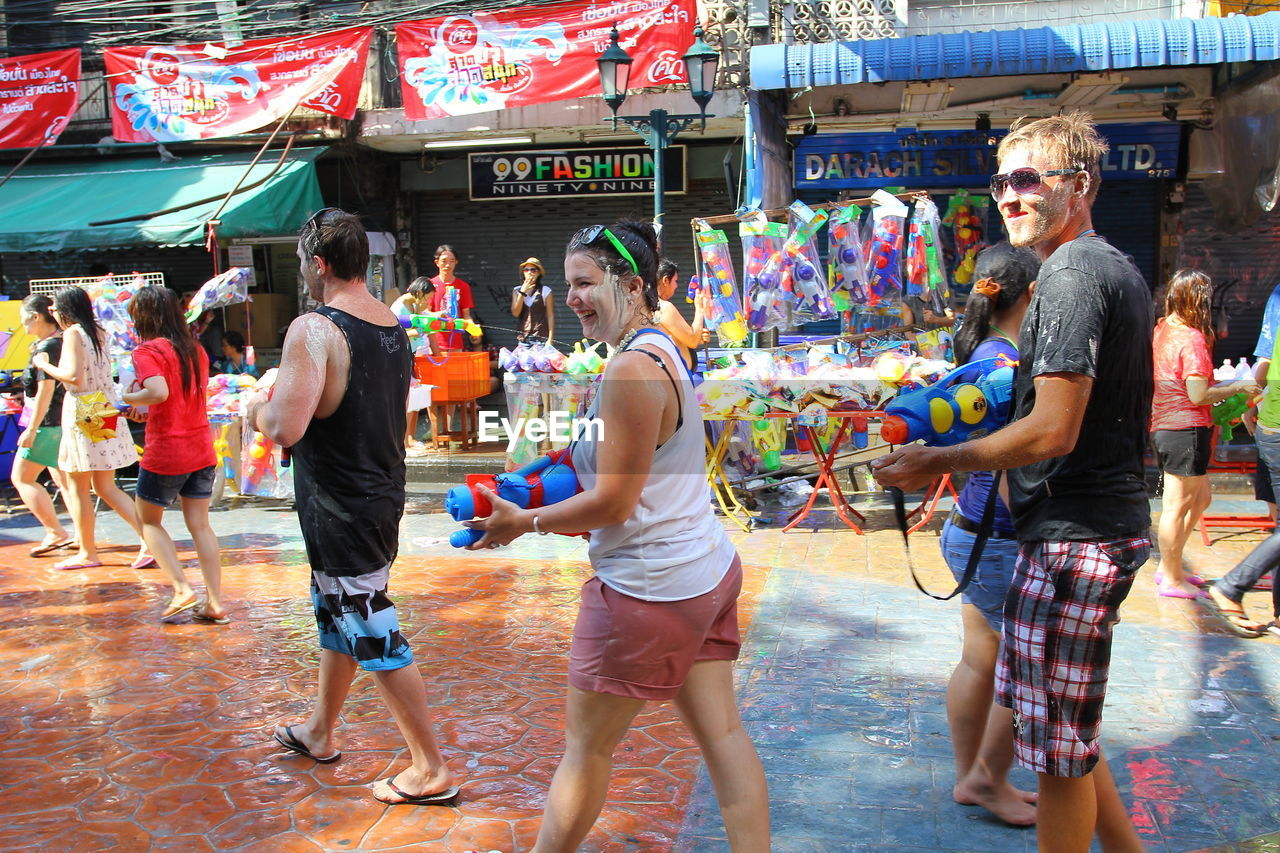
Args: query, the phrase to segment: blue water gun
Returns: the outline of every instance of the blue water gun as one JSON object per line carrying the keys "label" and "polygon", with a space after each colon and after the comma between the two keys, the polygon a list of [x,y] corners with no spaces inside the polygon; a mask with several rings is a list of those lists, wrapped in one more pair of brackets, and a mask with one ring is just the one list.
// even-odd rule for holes
{"label": "blue water gun", "polygon": [[[969,363],[956,368],[932,385],[899,395],[885,407],[886,415],[881,424],[880,435],[889,444],[904,444],[919,440],[930,446],[948,446],[981,437],[1007,424],[1013,388],[1015,362],[1002,355]],[[971,375],[976,371],[979,375],[974,381],[962,381],[962,377]]]}
{"label": "blue water gun", "polygon": [[[492,513],[492,506],[477,487],[483,484],[500,497],[526,509],[538,508],[558,503],[582,491],[568,448],[545,455],[515,471],[496,475],[480,474],[467,475],[465,485],[453,487],[446,495],[445,511],[458,522],[487,517]],[[457,548],[465,548],[479,541],[486,534],[483,530],[464,528],[450,535],[450,544]]]}

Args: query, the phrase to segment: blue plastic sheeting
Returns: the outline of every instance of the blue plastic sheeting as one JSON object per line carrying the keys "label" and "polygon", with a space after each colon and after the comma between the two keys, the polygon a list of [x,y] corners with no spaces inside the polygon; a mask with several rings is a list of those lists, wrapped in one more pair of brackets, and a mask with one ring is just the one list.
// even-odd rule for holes
{"label": "blue plastic sheeting", "polygon": [[1280,59],[1280,11],[1261,15],[1197,19],[1167,19],[1058,26],[1042,28],[968,32],[861,41],[802,45],[769,44],[751,48],[751,85],[758,89],[798,88],[896,81],[1102,71],[1113,69],[1200,65]]}

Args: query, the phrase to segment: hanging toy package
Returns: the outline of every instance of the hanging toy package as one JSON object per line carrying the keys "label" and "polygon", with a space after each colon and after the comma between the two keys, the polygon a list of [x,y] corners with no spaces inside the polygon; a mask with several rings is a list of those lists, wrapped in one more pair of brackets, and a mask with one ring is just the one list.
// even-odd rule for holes
{"label": "hanging toy package", "polygon": [[837,211],[830,219],[829,232],[829,256],[831,269],[832,297],[839,311],[849,310],[852,305],[865,305],[870,297],[865,253],[859,225],[862,209],[856,205],[851,204]]}
{"label": "hanging toy package", "polygon": [[872,197],[873,205],[871,219],[874,227],[868,250],[868,269],[869,305],[876,305],[883,301],[900,301],[902,292],[901,257],[904,238],[904,227],[908,212],[906,205],[894,196],[882,190],[877,190]]}
{"label": "hanging toy package", "polygon": [[698,232],[697,237],[701,263],[700,281],[703,287],[709,288],[711,309],[707,321],[717,332],[721,346],[734,346],[742,344],[746,340],[748,331],[737,289],[737,285],[727,238],[724,232],[707,228]]}
{"label": "hanging toy package", "polygon": [[825,210],[814,211],[802,202],[794,201],[789,209],[791,230],[783,249],[791,265],[790,283],[795,303],[793,310],[793,319],[803,322],[831,318],[836,314],[828,289],[824,267],[821,262],[817,246],[817,234],[828,218]]}
{"label": "hanging toy package", "polygon": [[790,326],[790,307],[788,298],[782,288],[782,247],[785,241],[785,224],[769,222],[763,213],[757,210],[741,215],[739,228],[744,260],[744,292],[747,308],[747,324],[753,332]]}
{"label": "hanging toy package", "polygon": [[933,312],[940,315],[945,312],[950,295],[939,243],[940,223],[937,207],[927,196],[921,196],[916,199],[908,229],[907,248],[905,267],[908,294],[919,298],[927,304]]}
{"label": "hanging toy package", "polygon": [[954,274],[955,283],[966,286],[971,282],[977,255],[985,245],[984,237],[989,199],[985,196],[974,196],[964,190],[959,190],[950,200],[942,223],[950,227],[953,234],[957,265]]}

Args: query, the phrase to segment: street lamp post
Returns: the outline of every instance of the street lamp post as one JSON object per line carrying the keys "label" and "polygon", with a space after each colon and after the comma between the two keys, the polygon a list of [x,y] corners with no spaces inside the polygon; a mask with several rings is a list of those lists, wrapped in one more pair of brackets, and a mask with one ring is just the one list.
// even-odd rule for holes
{"label": "street lamp post", "polygon": [[640,135],[653,153],[654,167],[654,220],[661,242],[661,224],[664,211],[665,173],[665,152],[678,135],[697,120],[705,130],[707,115],[706,108],[712,96],[719,59],[718,53],[705,42],[702,26],[694,26],[695,41],[683,57],[692,97],[700,109],[700,114],[673,114],[661,109],[652,109],[648,115],[617,115],[618,110],[627,97],[632,59],[619,44],[619,34],[615,24],[611,32],[611,43],[597,60],[604,99],[612,111],[611,121],[615,127],[620,120]]}

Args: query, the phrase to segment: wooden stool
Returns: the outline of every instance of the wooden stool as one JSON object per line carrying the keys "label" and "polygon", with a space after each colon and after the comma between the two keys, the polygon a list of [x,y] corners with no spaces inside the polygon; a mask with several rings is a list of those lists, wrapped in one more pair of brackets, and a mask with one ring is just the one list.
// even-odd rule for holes
{"label": "wooden stool", "polygon": [[[447,448],[450,442],[460,443],[464,450],[476,446],[478,442],[478,404],[476,399],[461,401],[444,401],[434,402],[429,410],[432,429],[432,444],[438,449],[443,445]],[[454,407],[458,408],[459,426],[458,431],[451,431],[448,410]]]}

